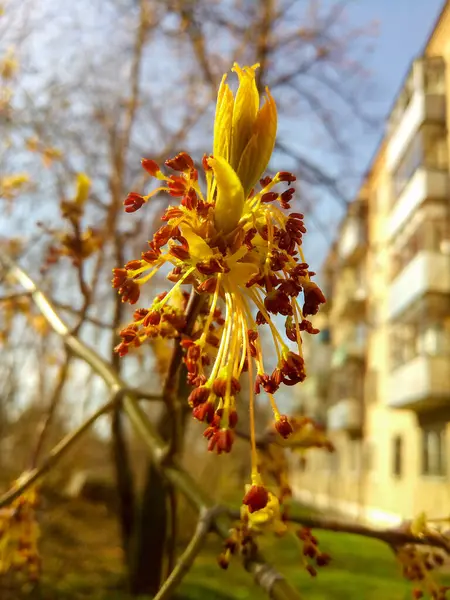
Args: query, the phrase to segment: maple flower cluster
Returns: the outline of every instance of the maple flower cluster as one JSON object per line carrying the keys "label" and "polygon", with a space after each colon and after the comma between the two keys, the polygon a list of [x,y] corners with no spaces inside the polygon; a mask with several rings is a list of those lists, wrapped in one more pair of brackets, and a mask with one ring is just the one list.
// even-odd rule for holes
{"label": "maple flower cluster", "polygon": [[[200,175],[198,167],[185,151],[165,162],[166,172],[152,159],[142,159],[142,165],[149,175],[158,181],[158,187],[147,195],[131,192],[124,202],[126,213],[136,212],[156,193],[165,192],[180,201],[177,206],[169,206],[162,217],[163,224],[155,234],[140,258],[114,270],[113,284],[124,301],[134,305],[139,301],[141,288],[165,265],[170,264],[172,269],[166,278],[173,283],[171,290],[158,295],[150,306],[135,310],[133,322],[120,331],[121,342],[115,350],[122,356],[151,338],[178,338],[183,348],[189,383],[193,388],[188,400],[195,418],[205,423],[208,449],[219,453],[231,451],[237,422],[236,397],[241,388],[241,375],[246,372],[250,380],[249,402],[253,465],[251,485],[243,501],[250,513],[261,510],[271,499],[257,470],[254,425],[254,394],[266,393],[273,409],[276,429],[285,439],[293,430],[287,416],[280,414],[273,396],[281,385],[292,386],[304,380],[306,375],[302,349],[302,332],[318,333],[307,317],[315,314],[325,299],[320,289],[311,279],[314,273],[310,271],[302,250],[302,238],[306,231],[302,213],[290,212],[296,176],[288,172],[279,172],[273,177],[263,175],[273,151],[277,127],[276,105],[268,89],[262,108],[255,80],[257,65],[244,67],[235,64],[233,70],[240,80],[235,96],[223,77],[218,93],[214,130],[213,154],[203,156]],[[181,285],[189,284],[205,298],[191,335],[185,334],[186,320],[184,308],[179,301]],[[265,367],[259,331],[260,326],[269,327],[277,360],[276,368],[270,374]],[[272,319],[275,314],[284,318],[284,333]],[[293,342],[295,350],[289,348],[288,341]]]}
{"label": "maple flower cluster", "polygon": [[[36,489],[32,488],[26,492],[13,502],[11,506],[5,509],[0,509],[0,576],[12,570],[26,574],[30,581],[37,581],[40,573],[40,559],[37,546],[39,535],[39,528],[36,518],[36,508],[38,500]],[[16,483],[20,486],[20,478]]]}

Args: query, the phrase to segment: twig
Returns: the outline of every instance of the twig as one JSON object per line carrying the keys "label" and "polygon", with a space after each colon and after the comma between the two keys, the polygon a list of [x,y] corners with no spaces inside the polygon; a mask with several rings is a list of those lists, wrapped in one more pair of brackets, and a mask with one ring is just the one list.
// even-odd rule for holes
{"label": "twig", "polygon": [[[409,532],[398,529],[378,529],[360,524],[322,517],[316,517],[289,515],[288,522],[295,523],[311,529],[318,529],[356,535],[379,540],[391,546],[402,546],[406,544],[411,544],[438,547],[450,554],[450,544],[441,534],[434,535],[432,534],[417,536]],[[228,510],[228,515],[235,520],[241,519],[239,510]]]}
{"label": "twig", "polygon": [[[75,307],[60,302],[53,299],[53,303],[55,306],[63,311],[66,311],[78,317],[80,316],[81,309],[73,308]],[[106,329],[111,330],[113,326],[112,323],[108,323],[94,317],[89,316],[85,316],[85,320],[95,326]]]}
{"label": "twig", "polygon": [[[280,437],[278,433],[270,429],[257,436],[255,441],[258,449],[264,449],[273,444],[286,448],[296,449],[301,448],[308,448],[315,447],[315,444],[305,435],[305,439],[296,440],[284,439]],[[238,428],[235,431],[235,435],[241,439],[250,440],[250,434]]]}
{"label": "twig", "polygon": [[73,445],[91,426],[99,417],[111,410],[117,400],[115,397],[109,401],[92,414],[87,420],[74,431],[67,435],[53,448],[39,467],[26,472],[20,481],[20,484],[15,486],[0,497],[0,508],[7,506],[45,475],[62,457]]}
{"label": "twig", "polygon": [[377,529],[359,524],[319,517],[299,517],[295,516],[289,518],[291,522],[299,523],[307,527],[357,535],[377,539],[391,545],[399,545],[412,544],[438,547],[450,554],[450,544],[443,536],[430,534],[417,536],[409,532],[403,531],[399,529]]}
{"label": "twig", "polygon": [[18,292],[0,296],[0,302],[5,302],[12,301],[16,300],[20,298],[25,298],[30,296],[30,293],[25,291],[21,291],[23,292]]}
{"label": "twig", "polygon": [[201,550],[208,534],[211,531],[214,520],[217,516],[220,509],[223,513],[223,508],[215,506],[208,509],[201,510],[195,532],[184,552],[179,558],[176,565],[160,589],[154,600],[165,600],[170,597],[173,592],[180,583],[184,577],[189,571],[195,559]]}
{"label": "twig", "polygon": [[73,357],[70,353],[66,353],[64,363],[60,366],[55,387],[54,387],[47,411],[42,421],[38,426],[38,437],[31,461],[31,469],[35,468],[37,464],[44,445],[45,439],[53,420],[57,407],[62,396],[62,392],[68,376],[69,372],[70,363]]}

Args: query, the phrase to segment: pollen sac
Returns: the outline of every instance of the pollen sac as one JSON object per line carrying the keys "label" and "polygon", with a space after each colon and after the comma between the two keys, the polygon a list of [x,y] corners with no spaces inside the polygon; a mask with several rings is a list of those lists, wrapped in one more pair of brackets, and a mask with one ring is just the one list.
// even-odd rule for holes
{"label": "pollen sac", "polygon": [[243,499],[243,504],[247,506],[249,512],[252,513],[259,510],[263,509],[267,505],[269,498],[269,494],[267,490],[264,486],[260,485],[252,485],[245,495]]}
{"label": "pollen sac", "polygon": [[211,393],[209,389],[205,387],[201,386],[202,387],[195,388],[190,394],[188,400],[189,404],[194,408],[200,405],[206,403]]}
{"label": "pollen sac", "polygon": [[193,416],[198,420],[202,422],[204,421],[208,423],[212,423],[214,416],[214,405],[210,402],[206,402],[199,405],[194,408],[192,412]]}
{"label": "pollen sac", "polygon": [[293,432],[293,428],[286,415],[281,415],[275,423],[275,427],[278,433],[286,440]]}
{"label": "pollen sac", "polygon": [[156,176],[160,171],[160,169],[158,165],[154,160],[146,158],[143,158],[141,161],[142,166],[147,172],[149,174],[152,176]]}
{"label": "pollen sac", "polygon": [[166,166],[176,171],[184,172],[189,171],[194,168],[194,163],[191,157],[185,152],[181,152],[173,158],[165,161]]}
{"label": "pollen sac", "polygon": [[326,301],[325,297],[319,287],[315,283],[311,282],[306,282],[303,286],[305,300],[303,308],[303,313],[305,317],[309,315],[314,315],[318,312],[320,304],[325,303]]}
{"label": "pollen sac", "polygon": [[134,192],[130,192],[124,202],[125,212],[130,213],[135,212],[142,207],[145,202],[144,196]]}
{"label": "pollen sac", "polygon": [[208,451],[216,451],[218,455],[224,452],[229,453],[230,452],[233,444],[234,439],[234,435],[231,429],[226,428],[222,428],[215,431],[209,440],[208,447]]}

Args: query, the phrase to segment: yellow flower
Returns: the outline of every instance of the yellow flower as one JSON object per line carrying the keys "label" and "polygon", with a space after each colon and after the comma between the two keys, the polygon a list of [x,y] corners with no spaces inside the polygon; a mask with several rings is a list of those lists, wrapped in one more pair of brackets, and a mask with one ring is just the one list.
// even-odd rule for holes
{"label": "yellow flower", "polygon": [[[247,523],[249,529],[258,533],[267,532],[273,532],[279,534],[284,533],[287,529],[286,525],[282,520],[279,500],[274,494],[269,491],[266,505],[261,509],[254,511],[250,511],[248,506],[244,504],[241,508],[241,520]],[[246,494],[250,491],[252,486],[246,484]]]}
{"label": "yellow flower", "polygon": [[[37,544],[39,536],[39,528],[36,518],[37,493],[35,488],[31,488],[12,503],[11,507],[4,509],[0,509],[0,576],[12,570],[23,570],[27,572],[29,578],[35,580],[39,577],[40,563]],[[21,478],[16,483],[21,484]]]}
{"label": "yellow flower", "polygon": [[[280,435],[287,437],[293,431],[287,418],[279,413],[273,395],[282,383],[289,386],[303,381],[306,375],[302,353],[301,332],[317,333],[306,317],[316,312],[325,299],[319,288],[314,284],[302,250],[302,238],[305,232],[302,214],[289,212],[295,176],[285,171],[261,179],[274,149],[277,124],[276,105],[268,89],[262,108],[255,81],[257,65],[242,68],[236,63],[233,68],[240,81],[235,97],[223,77],[219,90],[214,127],[213,155],[204,155],[202,162],[206,183],[206,193],[201,189],[198,169],[193,160],[185,151],[164,163],[173,174],[165,174],[157,163],[147,158],[142,160],[143,167],[158,183],[158,187],[145,196],[131,191],[124,202],[126,212],[134,213],[154,195],[163,191],[180,200],[178,206],[169,206],[162,218],[164,224],[155,234],[140,259],[130,261],[122,268],[114,269],[113,285],[127,302],[134,305],[139,299],[141,286],[147,283],[163,265],[170,264],[174,267],[167,277],[174,285],[170,291],[159,295],[149,307],[135,310],[133,322],[120,332],[122,340],[116,350],[122,356],[148,339],[161,338],[181,338],[189,382],[194,388],[188,399],[196,418],[209,424],[204,435],[209,441],[208,448],[219,453],[230,451],[233,441],[233,429],[237,421],[235,397],[239,391],[241,375],[246,371],[250,381],[250,413],[253,466],[256,470],[256,453],[254,437],[254,394],[263,390],[268,394]],[[173,301],[183,284],[188,284],[204,295],[204,304],[196,320],[192,335],[188,338],[184,333],[186,322],[184,314],[188,293],[184,292],[184,306]],[[270,374],[266,373],[258,329],[266,324],[272,335],[274,355],[278,358],[276,369]],[[271,315],[285,316],[284,333],[273,321]],[[275,500],[270,498],[266,513],[276,511]]]}

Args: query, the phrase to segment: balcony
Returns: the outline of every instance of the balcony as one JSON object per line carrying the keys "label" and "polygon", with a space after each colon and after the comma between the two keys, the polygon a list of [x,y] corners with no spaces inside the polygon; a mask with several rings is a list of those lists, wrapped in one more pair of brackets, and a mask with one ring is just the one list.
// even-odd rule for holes
{"label": "balcony", "polygon": [[445,89],[445,63],[441,57],[432,57],[434,58],[420,59],[415,61],[405,85],[392,112],[389,123],[389,140],[386,157],[388,170],[394,170],[411,141],[423,123],[427,122],[444,123],[446,116]]}
{"label": "balcony", "polygon": [[450,294],[450,256],[430,251],[420,251],[414,258],[393,281],[390,288],[389,311],[389,319],[394,320],[412,304],[426,294]]}
{"label": "balcony", "polygon": [[387,400],[389,406],[393,408],[410,409],[418,412],[422,412],[445,406],[450,407],[450,373],[448,356],[416,356],[415,358],[393,371],[390,377]]}
{"label": "balcony", "polygon": [[341,233],[338,251],[339,258],[345,265],[353,265],[361,259],[367,248],[367,233],[366,222],[362,215],[350,216],[345,224]]}
{"label": "balcony", "polygon": [[448,171],[431,169],[423,166],[417,169],[399,196],[393,208],[388,221],[388,235],[392,239],[408,221],[415,210],[419,207],[428,199],[447,200],[449,193],[449,180]]}
{"label": "balcony", "polygon": [[362,404],[355,398],[347,398],[339,401],[328,409],[327,416],[327,422],[328,430],[333,431],[345,431],[352,436],[359,436],[362,432],[363,421],[362,408]]}
{"label": "balcony", "polygon": [[361,274],[358,276],[354,273],[350,276],[344,276],[338,285],[333,304],[333,310],[338,317],[356,321],[363,320],[365,316],[367,307],[367,294],[366,287]]}
{"label": "balcony", "polygon": [[360,362],[365,360],[366,352],[366,336],[362,334],[353,336],[337,347],[334,351],[331,358],[331,368],[335,370],[340,368],[352,361]]}

